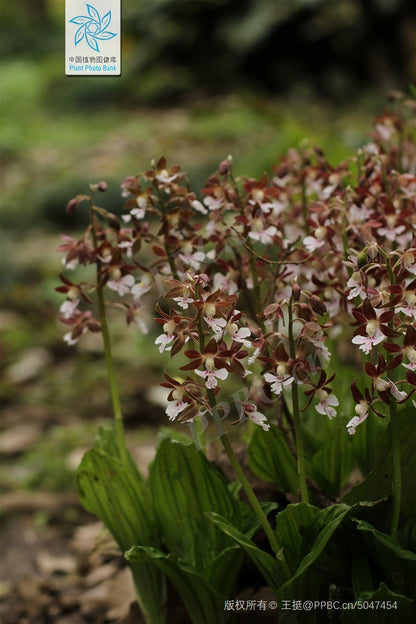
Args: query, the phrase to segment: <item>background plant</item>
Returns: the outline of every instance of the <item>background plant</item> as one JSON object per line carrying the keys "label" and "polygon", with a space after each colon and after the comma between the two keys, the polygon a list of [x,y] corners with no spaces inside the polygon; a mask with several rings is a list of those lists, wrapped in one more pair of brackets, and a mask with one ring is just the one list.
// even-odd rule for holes
{"label": "background plant", "polygon": [[[362,595],[396,597],[402,608],[410,608],[415,566],[413,535],[414,511],[403,486],[401,464],[414,434],[413,420],[399,405],[411,405],[416,379],[414,368],[414,268],[416,261],[413,212],[414,160],[413,101],[400,98],[400,109],[376,119],[372,142],[355,157],[332,168],[319,148],[307,144],[281,159],[270,177],[234,179],[231,156],[223,161],[197,196],[179,166],[169,166],[163,157],[144,173],[126,178],[121,185],[127,200],[122,218],[95,205],[94,193],[107,190],[104,182],[91,187],[90,196],[78,196],[67,205],[69,215],[87,200],[91,221],[82,239],[64,238],[65,268],[91,264],[98,270],[95,283],[75,282],[64,276],[60,290],[68,296],[61,308],[62,320],[71,328],[65,339],[71,345],[88,331],[102,331],[115,416],[116,446],[91,451],[80,470],[81,492],[86,506],[103,517],[123,550],[139,541],[127,554],[135,574],[135,565],[152,565],[172,579],[194,621],[205,621],[210,611],[224,618],[223,596],[211,575],[212,566],[231,570],[229,591],[238,568],[239,545],[252,559],[279,597],[316,596],[331,584],[342,599]],[[162,475],[153,466],[149,490],[135,495],[149,511],[147,522],[158,526],[159,535],[127,534],[114,519],[114,487],[110,507],[101,505],[109,491],[113,471],[118,477],[126,470],[133,481],[138,480],[126,449],[107,324],[105,293],[117,295],[107,304],[125,311],[127,322],[148,331],[141,314],[151,289],[163,296],[157,304],[158,322],[163,331],[154,342],[176,359],[182,353],[180,378],[167,375],[164,384],[169,390],[167,414],[171,420],[194,423],[200,456],[204,455],[203,425],[211,420],[258,520],[241,510],[237,527],[235,494],[204,495],[193,516],[210,522],[201,562],[178,543],[162,516],[172,505],[157,488]],[[227,433],[229,419],[235,424],[250,421],[259,427],[248,446],[252,469],[285,491],[300,492],[302,503],[278,512],[275,525],[269,523],[235,455]],[[381,440],[386,454],[374,463],[369,478],[339,501],[340,492],[363,453],[348,438],[370,415],[391,421]],[[347,391],[344,380],[337,381],[338,366],[349,371],[345,361],[330,362],[339,336],[362,351],[364,372],[351,379],[352,404],[346,411],[348,433],[330,423]],[[331,560],[347,536],[364,544],[374,561],[358,579],[356,558],[342,554],[349,563],[343,574]],[[191,461],[185,443],[169,443],[176,453],[170,463],[185,475]],[[140,602],[156,605],[163,583],[160,577],[149,585],[152,598],[142,594],[140,575],[135,579]],[[203,461],[188,484],[187,496],[195,497],[199,473],[209,484],[211,471]],[[249,539],[260,523],[265,530],[272,556]],[[398,583],[387,574],[387,552],[402,569],[404,581]],[[117,511],[131,521],[139,512],[127,501],[117,501]],[[391,477],[381,493],[376,476],[385,468]],[[165,441],[159,447],[155,467],[171,453]],[[294,524],[306,538],[294,544],[288,532]],[[100,478],[88,465],[100,452]],[[373,507],[385,506],[383,521],[377,520]],[[98,313],[91,306],[93,294],[97,295]],[[190,538],[190,524],[180,528]],[[121,481],[121,492],[132,487]],[[382,501],[392,493],[392,504]],[[322,576],[319,566],[330,566]],[[343,358],[353,357],[348,347]],[[232,542],[221,542],[220,534]]]}

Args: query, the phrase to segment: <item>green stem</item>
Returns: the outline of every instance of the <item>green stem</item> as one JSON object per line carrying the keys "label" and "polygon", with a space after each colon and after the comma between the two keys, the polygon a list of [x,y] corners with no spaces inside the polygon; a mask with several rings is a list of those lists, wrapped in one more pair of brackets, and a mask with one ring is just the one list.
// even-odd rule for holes
{"label": "green stem", "polygon": [[103,338],[105,355],[110,392],[112,403],[116,436],[118,446],[121,460],[126,462],[127,458],[127,450],[125,440],[124,426],[119,393],[115,375],[114,364],[112,353],[110,334],[107,321],[105,304],[102,290],[100,287],[97,293],[102,334]]}
{"label": "green stem", "polygon": [[[292,385],[292,404],[293,420],[295,432],[295,439],[297,454],[297,469],[302,503],[303,502],[309,503],[309,496],[307,487],[305,457],[303,436],[300,413],[298,387],[296,378]],[[291,297],[289,301],[288,312],[288,331],[290,356],[293,361],[296,357],[295,344],[293,333],[293,298]]]}
{"label": "green stem", "polygon": [[[390,420],[393,464],[393,508],[390,534],[393,538],[397,539],[397,533],[400,515],[402,492],[402,476],[401,463],[400,440],[399,427],[397,411],[397,405],[394,399],[390,402]],[[379,246],[379,250],[385,260],[391,284],[395,285],[395,278],[388,254]],[[390,376],[393,382],[395,381],[395,371],[392,371]],[[389,353],[388,362],[390,362],[393,356]],[[392,330],[394,328],[393,321],[390,324]]]}
{"label": "green stem", "polygon": [[257,266],[255,257],[250,253],[250,263],[252,275],[254,292],[255,296],[256,310],[261,310],[262,308],[261,304],[260,289],[260,285],[259,281],[258,276]]}
{"label": "green stem", "polygon": [[235,454],[227,434],[224,429],[216,410],[216,403],[215,396],[212,390],[208,390],[207,393],[211,408],[213,419],[222,444],[237,477],[247,497],[250,504],[267,536],[271,547],[277,558],[282,558],[279,545],[275,534],[260,504],[258,499],[247,478]]}
{"label": "green stem", "polygon": [[308,217],[308,205],[306,191],[306,180],[304,176],[302,176],[301,183],[301,193],[302,209],[302,213],[304,221],[305,226],[306,228],[306,220]]}
{"label": "green stem", "polygon": [[[113,411],[115,432],[121,460],[127,462],[127,449],[125,439],[124,426],[121,407],[120,397],[116,380],[109,328],[107,322],[106,307],[102,288],[99,284],[101,264],[97,259],[96,270],[97,268],[97,295],[99,314],[103,339],[108,379]],[[94,245],[96,248],[98,243],[97,234],[95,228],[94,218],[93,191],[91,191],[90,200],[90,220]]]}
{"label": "green stem", "polygon": [[401,461],[400,442],[399,427],[397,411],[397,405],[393,400],[390,404],[390,419],[392,446],[393,464],[393,508],[390,535],[396,540],[400,514],[402,493],[402,482]]}
{"label": "green stem", "polygon": [[[163,235],[163,243],[166,255],[173,277],[177,280],[179,280],[179,278],[173,255],[168,244],[166,232]],[[157,192],[162,213],[164,218],[167,222],[167,213],[165,204],[159,187],[157,187]]]}

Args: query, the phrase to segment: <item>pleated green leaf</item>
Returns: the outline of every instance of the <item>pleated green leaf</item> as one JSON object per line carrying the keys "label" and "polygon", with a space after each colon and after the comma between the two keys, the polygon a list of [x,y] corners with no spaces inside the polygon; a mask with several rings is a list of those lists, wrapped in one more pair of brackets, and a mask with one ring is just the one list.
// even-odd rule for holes
{"label": "pleated green leaf", "polygon": [[342,624],[407,624],[415,621],[416,615],[414,600],[400,594],[391,590],[385,583],[381,583],[379,587],[374,591],[363,592],[351,601],[352,607],[338,612],[339,614],[339,619]]}
{"label": "pleated green leaf", "polygon": [[191,620],[195,624],[210,624],[214,622],[221,624],[227,621],[226,613],[224,609],[224,600],[230,597],[228,593],[216,590],[212,584],[206,581],[202,574],[197,572],[183,561],[171,554],[167,554],[153,548],[147,547],[134,546],[125,553],[126,559],[131,562],[141,562],[146,561],[154,563],[170,580],[181,598]]}
{"label": "pleated green leaf", "polygon": [[339,504],[321,510],[306,503],[301,503],[294,505],[290,505],[278,515],[276,523],[276,535],[291,566],[292,575],[280,589],[278,595],[281,599],[296,599],[297,597],[312,598],[318,597],[322,583],[322,579],[313,567],[326,548],[336,530],[350,510],[347,505]]}
{"label": "pleated green leaf", "polygon": [[317,484],[321,488],[327,493],[337,496],[348,481],[352,471],[354,464],[351,441],[349,435],[345,429],[338,428],[331,434],[327,438],[317,453],[313,455],[309,468],[309,474]]}
{"label": "pleated green leaf", "polygon": [[265,480],[273,482],[279,491],[296,493],[299,488],[299,483],[295,458],[293,456],[285,440],[281,431],[276,427],[272,427],[267,433],[260,428],[257,429],[250,443],[248,451],[249,455],[249,467],[256,474]]}
{"label": "pleated green leaf", "polygon": [[[355,487],[343,497],[343,502],[351,505],[365,501],[376,501],[392,495],[393,470],[392,461],[391,434],[390,424],[379,442],[379,450],[376,465],[364,481]],[[401,511],[408,518],[416,518],[416,498],[414,494],[414,485],[416,481],[416,455],[415,450],[416,428],[416,419],[412,410],[405,408],[398,413],[398,418],[402,472],[402,492]],[[358,429],[356,436],[360,435]]]}
{"label": "pleated green leaf", "polygon": [[266,581],[280,599],[312,598],[319,596],[323,580],[313,569],[313,565],[322,554],[337,528],[350,510],[348,506],[342,504],[321,510],[306,503],[301,503],[294,505],[290,505],[283,511],[278,514],[276,522],[276,535],[281,548],[281,556],[275,557],[261,550],[246,536],[241,533],[229,522],[217,514],[209,514],[211,519],[228,535],[237,541],[256,565]]}
{"label": "pleated green leaf", "polygon": [[[77,473],[78,488],[81,501],[86,509],[100,518],[111,533],[123,552],[135,544],[148,545],[158,545],[159,539],[155,527],[155,523],[150,493],[144,481],[140,478],[132,460],[127,464],[101,449],[93,448],[84,455]],[[138,601],[144,616],[148,624],[162,624],[165,620],[163,609],[164,597],[164,583],[161,575],[154,565],[146,563],[133,563],[131,567],[134,579]],[[112,442],[107,439],[106,444],[111,448]]]}
{"label": "pleated green leaf", "polygon": [[263,551],[258,547],[245,535],[226,519],[215,513],[208,514],[208,516],[222,531],[240,545],[251,559],[263,576],[267,584],[276,592],[287,577],[286,566],[283,556],[278,559],[267,552]]}
{"label": "pleated green leaf", "polygon": [[233,497],[221,472],[211,464],[201,452],[195,450],[195,446],[165,438],[160,442],[155,459],[150,469],[149,482],[152,493],[156,519],[165,544],[168,550],[196,571],[202,573],[221,552],[234,545],[233,541],[217,528],[206,516],[206,512],[217,511],[244,532],[253,524],[253,513],[245,504]]}
{"label": "pleated green leaf", "polygon": [[397,541],[392,538],[388,535],[377,530],[370,524],[360,519],[357,523],[357,528],[360,533],[363,544],[363,548],[368,552],[368,558],[374,561],[381,579],[385,581],[391,589],[402,594],[412,598],[416,595],[416,555],[414,552],[401,548]]}

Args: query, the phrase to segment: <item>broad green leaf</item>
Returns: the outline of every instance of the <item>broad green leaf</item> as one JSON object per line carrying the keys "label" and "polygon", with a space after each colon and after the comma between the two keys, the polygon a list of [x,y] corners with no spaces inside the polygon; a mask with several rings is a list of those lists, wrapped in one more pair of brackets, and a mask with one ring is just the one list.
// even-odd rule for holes
{"label": "broad green leaf", "polygon": [[218,555],[212,561],[203,571],[202,576],[208,584],[221,592],[227,599],[235,589],[235,581],[243,560],[243,551],[235,542],[234,545],[227,548]]}
{"label": "broad green leaf", "polygon": [[309,551],[313,538],[313,534],[311,528],[313,521],[319,512],[319,509],[306,503],[300,503],[298,504],[290,504],[284,510],[277,514],[275,531],[279,543],[282,548],[290,570],[290,576],[294,575],[300,562]]}
{"label": "broad green leaf", "polygon": [[348,433],[346,429],[337,428],[334,432],[330,434],[318,452],[312,457],[309,469],[309,473],[319,487],[328,493],[338,495],[347,482],[351,474],[353,467],[353,459],[351,442]]}
{"label": "broad green leaf", "polygon": [[[350,505],[364,501],[376,501],[392,495],[392,457],[390,424],[379,442],[378,458],[374,468],[363,482],[356,486],[342,498],[344,502]],[[416,498],[412,492],[416,481],[416,454],[414,450],[416,435],[416,417],[412,411],[407,408],[399,412],[400,445],[402,470],[402,512],[409,518],[416,517]],[[356,436],[360,435],[358,428]]]}
{"label": "broad green leaf", "polygon": [[361,538],[357,537],[356,532],[350,531],[348,536],[349,540],[350,550],[353,556],[351,563],[351,578],[353,594],[355,597],[366,591],[372,591],[376,585],[370,559],[367,551],[363,546]]}
{"label": "broad green leaf", "polygon": [[240,544],[261,572],[265,580],[281,599],[312,598],[319,596],[324,580],[312,567],[323,552],[330,540],[333,534],[349,511],[349,507],[341,504],[321,510],[306,503],[301,503],[296,505],[290,505],[283,511],[278,514],[276,522],[276,535],[281,547],[280,556],[277,558],[260,549],[245,535],[240,532],[229,522],[217,514],[209,514],[210,518],[228,535]]}
{"label": "broad green leaf", "polygon": [[193,624],[210,624],[214,622],[222,623],[226,621],[226,613],[224,609],[224,601],[228,596],[216,590],[201,575],[183,561],[171,554],[164,553],[154,548],[134,546],[125,553],[126,560],[133,562],[141,562],[146,561],[154,563],[170,580],[175,587],[184,604]]}
{"label": "broad green leaf", "polygon": [[[117,542],[123,552],[135,544],[148,545],[157,545],[159,540],[155,525],[150,493],[146,485],[138,476],[137,469],[100,449],[92,449],[84,455],[77,473],[78,488],[81,501],[85,508],[102,520]],[[163,603],[164,587],[160,572],[152,565],[141,563],[131,565],[139,604],[148,624],[164,623]],[[114,445],[108,437],[106,441],[109,448]]]}
{"label": "broad green leaf", "polygon": [[[298,557],[298,563],[295,571],[291,577],[280,589],[279,594],[281,598],[296,598],[304,588],[305,584],[303,575],[312,567],[324,551],[334,533],[350,510],[347,505],[339,504],[320,510],[305,503],[291,505],[278,515],[276,525],[276,534],[284,553],[289,552],[287,559]],[[316,577],[315,590],[319,588],[322,580]],[[291,566],[293,571],[294,564],[292,559]],[[309,587],[309,591],[313,591],[313,587]],[[299,561],[300,556],[304,557]]]}
{"label": "broad green leaf", "polygon": [[[104,427],[100,427],[94,441],[94,448],[99,449],[112,456],[121,460],[120,451],[113,428]],[[135,473],[138,479],[143,483],[146,482],[138,467],[136,462],[128,452],[127,459],[129,465]]]}
{"label": "broad green leaf", "polygon": [[364,544],[364,547],[368,550],[369,556],[376,564],[378,574],[381,580],[385,581],[393,590],[410,597],[414,597],[416,590],[416,554],[400,547],[396,540],[385,534],[377,530],[369,523],[360,520],[356,522]]}
{"label": "broad green leaf", "polygon": [[381,583],[379,587],[374,591],[363,592],[351,601],[349,607],[338,611],[339,615],[339,620],[344,624],[407,624],[415,621],[416,615],[414,601],[398,593],[391,590],[385,583]]}
{"label": "broad green leaf", "polygon": [[253,543],[249,538],[236,528],[233,524],[223,517],[216,513],[209,513],[208,516],[222,531],[241,546],[257,567],[270,587],[276,592],[287,576],[287,566],[282,555],[278,559],[270,554],[262,550]]}
{"label": "broad green leaf", "polygon": [[299,488],[299,483],[297,471],[296,461],[289,449],[281,431],[276,427],[271,427],[267,433],[260,428],[256,431],[249,446],[249,467],[256,474],[265,480],[274,482],[279,491],[296,493]]}
{"label": "broad green leaf", "polygon": [[[384,436],[388,425],[387,418],[383,419],[371,413],[369,418],[360,426],[355,434],[351,436],[352,450],[357,467],[365,477],[373,470],[380,452],[380,443]],[[351,418],[355,415],[354,410],[351,410]]]}
{"label": "broad green leaf", "polygon": [[202,572],[224,549],[235,544],[206,517],[205,512],[217,511],[244,532],[252,523],[253,513],[245,504],[238,500],[230,493],[225,479],[220,471],[211,464],[202,453],[195,450],[194,444],[187,444],[165,438],[160,442],[155,459],[150,470],[149,483],[152,493],[156,518],[168,551],[184,561],[196,571]]}

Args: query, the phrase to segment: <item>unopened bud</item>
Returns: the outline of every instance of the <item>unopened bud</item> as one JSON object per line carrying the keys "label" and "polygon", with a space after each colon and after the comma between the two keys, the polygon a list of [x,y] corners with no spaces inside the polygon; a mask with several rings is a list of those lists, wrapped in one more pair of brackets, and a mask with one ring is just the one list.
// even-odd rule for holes
{"label": "unopened bud", "polygon": [[327,310],[326,306],[324,303],[319,297],[315,295],[311,295],[310,299],[310,303],[313,310],[315,312],[320,315],[326,314]]}
{"label": "unopened bud", "polygon": [[379,255],[377,244],[373,243],[371,243],[367,248],[367,255],[369,260],[372,261],[376,261]]}
{"label": "unopened bud", "polygon": [[91,319],[86,324],[89,330],[96,333],[101,331],[101,325],[97,320],[93,319]]}
{"label": "unopened bud", "polygon": [[359,253],[357,259],[357,265],[359,269],[362,269],[368,262],[367,251],[367,247],[366,249]]}
{"label": "unopened bud", "polygon": [[119,231],[121,227],[119,219],[113,214],[111,213],[107,213],[106,218],[108,225],[112,228],[118,231]]}
{"label": "unopened bud", "polygon": [[228,159],[224,159],[219,165],[218,170],[221,175],[225,175],[228,174],[230,166],[230,161],[229,163]]}
{"label": "unopened bud", "polygon": [[97,186],[97,189],[101,192],[105,192],[107,189],[107,183],[104,181],[100,181]]}
{"label": "unopened bud", "polygon": [[301,290],[297,280],[294,280],[294,281],[292,285],[292,292],[293,300],[295,301],[299,301],[301,293]]}
{"label": "unopened bud", "polygon": [[67,216],[71,216],[73,215],[77,212],[78,208],[78,202],[77,198],[73,198],[67,203],[66,208],[66,214]]}

